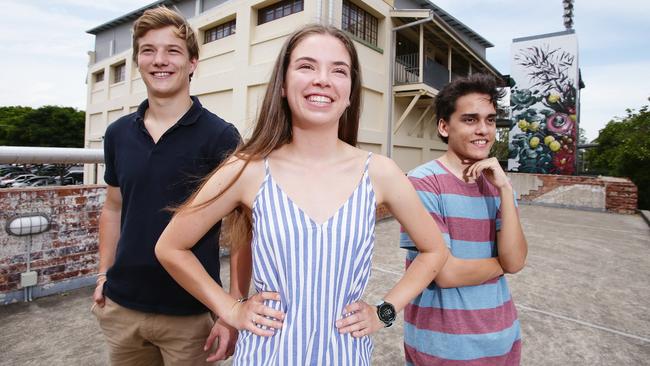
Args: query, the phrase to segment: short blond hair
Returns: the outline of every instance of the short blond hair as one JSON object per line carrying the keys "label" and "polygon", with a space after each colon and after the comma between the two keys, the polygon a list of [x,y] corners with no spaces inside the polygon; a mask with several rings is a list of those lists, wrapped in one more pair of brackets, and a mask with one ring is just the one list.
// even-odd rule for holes
{"label": "short blond hair", "polygon": [[181,14],[164,6],[146,10],[134,23],[133,28],[133,59],[136,64],[139,51],[139,39],[143,37],[148,31],[164,28],[168,26],[174,27],[176,36],[186,42],[190,60],[199,58],[199,46],[197,40],[196,34],[187,21]]}

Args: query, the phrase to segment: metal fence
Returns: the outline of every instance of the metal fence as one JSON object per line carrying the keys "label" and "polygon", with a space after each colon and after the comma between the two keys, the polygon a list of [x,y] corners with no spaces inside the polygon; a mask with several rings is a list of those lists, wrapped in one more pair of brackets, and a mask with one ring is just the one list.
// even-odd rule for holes
{"label": "metal fence", "polygon": [[[0,146],[0,188],[5,188],[15,186],[63,185],[84,183],[91,184],[97,183],[97,175],[98,165],[104,161],[102,149],[67,148],[45,147]],[[85,167],[80,166],[85,163]]]}

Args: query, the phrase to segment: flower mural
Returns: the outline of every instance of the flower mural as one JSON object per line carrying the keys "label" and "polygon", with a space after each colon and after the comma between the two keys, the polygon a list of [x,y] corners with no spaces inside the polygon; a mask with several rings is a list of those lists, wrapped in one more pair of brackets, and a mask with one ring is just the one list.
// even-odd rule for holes
{"label": "flower mural", "polygon": [[569,76],[570,72],[577,68],[575,56],[561,48],[552,49],[547,45],[522,48],[514,58],[518,67],[524,70],[528,84],[526,87],[515,85],[511,90],[511,102],[512,118],[509,145],[509,168],[513,171],[532,173],[574,174],[577,132],[575,79]]}

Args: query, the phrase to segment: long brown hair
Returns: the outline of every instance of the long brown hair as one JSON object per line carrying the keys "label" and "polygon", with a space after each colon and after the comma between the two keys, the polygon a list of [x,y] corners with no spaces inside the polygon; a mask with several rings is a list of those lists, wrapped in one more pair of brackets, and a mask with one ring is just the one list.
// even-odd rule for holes
{"label": "long brown hair", "polygon": [[[216,200],[236,182],[251,160],[259,160],[265,158],[274,150],[292,141],[292,129],[291,112],[287,100],[282,95],[282,90],[284,86],[291,53],[302,40],[312,35],[319,34],[331,35],[341,41],[348,52],[351,60],[351,81],[350,104],[339,119],[338,138],[352,146],[356,147],[361,103],[361,75],[357,53],[353,43],[346,33],[334,27],[316,24],[310,24],[302,27],[289,36],[285,42],[275,62],[255,127],[249,140],[237,148],[231,155],[243,161],[243,167],[221,192],[208,200],[197,205],[191,205],[197,194],[215,172],[233,159],[228,159],[203,181],[200,187],[178,210],[199,209],[211,204]],[[251,242],[252,236],[252,226],[251,211],[241,205],[231,213],[227,219],[226,232],[226,241],[233,251]]]}

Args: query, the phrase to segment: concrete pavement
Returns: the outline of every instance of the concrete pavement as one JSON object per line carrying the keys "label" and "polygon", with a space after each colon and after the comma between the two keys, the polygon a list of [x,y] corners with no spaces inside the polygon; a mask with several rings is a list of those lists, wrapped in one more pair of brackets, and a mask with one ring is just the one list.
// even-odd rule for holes
{"label": "concrete pavement", "polygon": [[[528,264],[522,272],[508,278],[519,313],[523,336],[522,365],[650,365],[650,353],[650,228],[639,215],[622,215],[536,206],[521,205],[520,211],[529,246]],[[30,303],[18,303],[0,307],[0,365],[107,365],[107,356],[103,339],[90,309],[92,288],[86,288],[64,294],[42,298]],[[376,230],[377,238],[372,279],[364,297],[371,301],[380,297],[396,282],[403,270],[404,254],[398,247],[398,225],[393,219],[380,222]],[[395,326],[381,331],[375,336],[374,365],[403,365],[401,319]],[[228,282],[228,263],[223,260],[224,283]]]}

